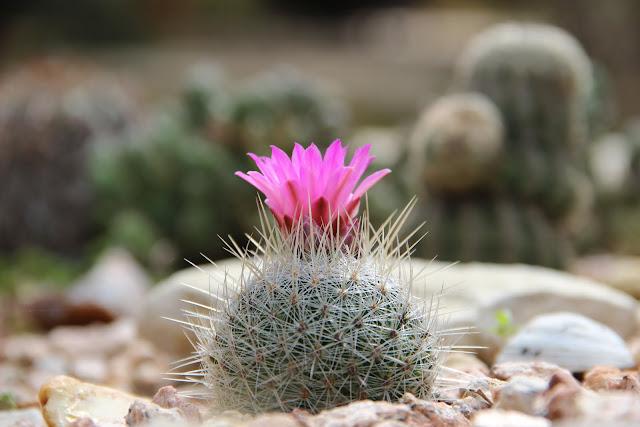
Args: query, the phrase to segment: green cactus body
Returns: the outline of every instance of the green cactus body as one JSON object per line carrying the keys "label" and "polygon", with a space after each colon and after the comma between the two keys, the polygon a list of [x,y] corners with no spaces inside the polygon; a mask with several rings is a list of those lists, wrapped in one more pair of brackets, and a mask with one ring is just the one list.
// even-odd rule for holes
{"label": "green cactus body", "polygon": [[[225,147],[198,137],[184,128],[180,122],[170,117],[155,124],[149,133],[131,136],[125,143],[104,147],[94,152],[91,161],[92,182],[97,195],[94,205],[95,223],[106,232],[106,238],[115,238],[106,244],[123,245],[141,256],[141,261],[148,263],[152,245],[165,238],[180,258],[197,256],[204,249],[217,258],[225,255],[224,251],[212,244],[210,236],[230,234],[240,239],[244,230],[257,216],[241,208],[253,200],[252,192],[224,178],[242,164],[232,156]],[[147,226],[138,229],[145,234],[145,230],[162,231],[162,234],[153,234],[157,239],[132,239],[152,244],[148,247],[130,247],[131,239],[119,240],[118,220],[123,212],[131,213]],[[220,209],[219,200],[228,200],[225,209]]]}
{"label": "green cactus body", "polygon": [[321,147],[327,146],[346,125],[348,121],[349,111],[344,102],[316,79],[290,67],[279,67],[254,76],[236,95],[230,108],[231,121],[238,127],[245,150],[261,149],[265,141],[313,141]]}
{"label": "green cactus body", "polygon": [[[387,238],[382,231],[348,246],[334,241],[326,235],[320,236],[316,247],[302,252],[295,238],[284,237],[279,230],[272,229],[271,234],[260,247],[265,249],[254,258],[239,253],[246,270],[236,287],[227,285],[216,295],[226,295],[222,308],[191,315],[192,328],[198,337],[196,360],[202,364],[198,380],[210,388],[212,404],[219,410],[236,410],[253,413],[275,410],[289,411],[297,407],[316,412],[358,399],[397,400],[407,391],[423,399],[432,396],[444,349],[444,334],[436,329],[436,310],[408,294],[413,276],[398,265],[409,255],[390,248],[396,235],[392,231]],[[377,249],[371,246],[375,240]]]}
{"label": "green cactus body", "polygon": [[525,263],[560,268],[565,265],[571,253],[568,237],[557,231],[540,209],[533,205],[521,205],[507,199],[478,198],[474,199],[432,199],[420,214],[427,219],[431,230],[428,238],[418,249],[418,254],[425,257],[433,257],[437,255],[439,259],[450,260],[512,263]]}
{"label": "green cactus body", "polygon": [[[466,90],[478,91],[488,96],[497,106],[501,113],[505,127],[505,157],[511,159],[512,155],[515,161],[503,162],[503,173],[505,189],[510,195],[526,200],[538,200],[544,204],[550,199],[547,195],[549,189],[556,186],[555,178],[560,180],[560,187],[564,186],[563,178],[555,165],[582,168],[580,151],[584,148],[588,129],[586,105],[593,86],[593,75],[590,61],[577,41],[563,30],[551,26],[535,24],[504,24],[493,27],[475,38],[461,57],[458,71],[461,87]],[[569,198],[559,202],[555,194],[548,209],[555,210],[559,204],[571,205]],[[552,176],[554,185],[550,186],[548,176]]]}

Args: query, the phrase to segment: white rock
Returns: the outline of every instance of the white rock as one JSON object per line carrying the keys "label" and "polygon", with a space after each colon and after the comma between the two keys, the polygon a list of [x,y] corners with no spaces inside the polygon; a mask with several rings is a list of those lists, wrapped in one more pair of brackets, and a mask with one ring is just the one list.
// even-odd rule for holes
{"label": "white rock", "polygon": [[21,409],[0,411],[0,426],[21,427],[21,426],[30,427],[47,427],[40,410],[33,408],[28,408],[26,409]]}
{"label": "white rock", "polygon": [[445,289],[440,301],[440,313],[449,313],[449,327],[474,326],[477,333],[467,335],[461,340],[461,344],[488,347],[477,352],[486,363],[492,364],[496,354],[506,341],[492,331],[497,325],[495,316],[498,311],[507,309],[512,313],[514,326],[521,326],[536,315],[552,312],[565,311],[578,313],[604,324],[626,339],[634,334],[638,327],[637,312],[640,306],[634,298],[599,282],[548,268],[517,264],[460,263],[443,269],[448,264],[414,259],[414,270],[424,268],[428,276],[419,283],[414,284],[414,294],[427,298]]}
{"label": "white rock", "polygon": [[552,422],[551,421],[539,416],[532,416],[524,414],[520,412],[495,409],[491,409],[478,412],[472,417],[472,426],[477,427],[552,427]]}
{"label": "white rock", "polygon": [[569,268],[572,273],[605,283],[613,287],[631,295],[636,298],[640,298],[640,257],[636,256],[627,256],[612,254],[597,254],[583,257],[575,261]]}
{"label": "white rock", "polygon": [[159,348],[179,358],[188,357],[194,349],[188,339],[195,339],[195,335],[186,329],[178,322],[167,319],[174,319],[180,321],[186,321],[184,310],[191,310],[195,307],[183,301],[191,301],[196,303],[216,306],[217,301],[210,296],[208,292],[224,294],[223,285],[225,281],[225,270],[230,278],[227,282],[233,287],[233,278],[239,278],[243,267],[238,259],[233,258],[216,262],[216,265],[208,264],[200,266],[201,270],[192,267],[179,271],[153,287],[144,300],[141,307],[138,318],[138,334],[151,342]]}
{"label": "white rock", "polygon": [[497,358],[497,363],[509,361],[544,361],[558,364],[572,372],[583,372],[597,365],[615,366],[622,369],[634,367],[633,357],[622,338],[609,328],[604,325],[576,313],[561,312],[541,315],[533,319],[508,341]]}
{"label": "white rock", "polygon": [[136,315],[140,309],[140,304],[151,285],[151,280],[145,271],[128,252],[118,249],[111,249],[101,256],[94,267],[84,276],[77,281],[67,294],[69,301],[74,304],[92,304],[100,307],[115,317]]}
{"label": "white rock", "polygon": [[530,415],[544,415],[544,410],[538,398],[548,387],[549,382],[541,378],[519,375],[511,378],[500,390],[497,403],[495,407],[498,409],[518,411]]}
{"label": "white rock", "polygon": [[[449,328],[473,326],[478,333],[469,334],[461,339],[460,344],[489,347],[478,352],[484,361],[491,363],[504,343],[503,339],[490,331],[496,326],[495,314],[498,310],[507,309],[513,313],[514,325],[521,325],[538,314],[554,311],[570,311],[582,314],[608,326],[625,338],[633,334],[637,326],[636,312],[639,308],[638,302],[630,296],[595,281],[547,268],[524,265],[510,265],[475,263],[455,264],[437,262],[416,258],[411,261],[414,273],[423,272],[412,284],[412,293],[429,300],[433,295],[442,293],[439,299],[439,311]],[[183,309],[189,308],[189,304],[179,302],[187,300],[203,304],[216,304],[208,292],[222,291],[225,270],[231,279],[240,277],[242,269],[240,261],[232,258],[216,262],[217,267],[209,264],[201,266],[204,272],[192,267],[178,272],[153,288],[146,297],[141,309],[138,323],[139,333],[162,349],[181,357],[188,357],[193,350],[184,329],[177,323],[162,318],[184,320]],[[200,290],[187,287],[184,283]]]}
{"label": "white rock", "polygon": [[137,397],[114,389],[81,382],[70,377],[59,376],[50,379],[40,388],[39,397],[43,416],[47,424],[52,427],[65,427],[77,420],[88,418],[99,424],[118,425],[126,425],[124,419]]}

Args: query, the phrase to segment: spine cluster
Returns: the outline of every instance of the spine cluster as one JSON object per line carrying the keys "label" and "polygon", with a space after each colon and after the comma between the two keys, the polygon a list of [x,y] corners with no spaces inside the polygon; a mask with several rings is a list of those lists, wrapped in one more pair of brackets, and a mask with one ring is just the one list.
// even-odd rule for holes
{"label": "spine cluster", "polygon": [[[409,295],[413,276],[399,264],[406,262],[409,255],[396,240],[399,222],[371,233],[368,221],[363,220],[349,245],[328,230],[308,229],[302,224],[287,235],[273,225],[263,230],[263,241],[251,252],[234,249],[245,267],[245,272],[236,284],[225,283],[212,297],[226,294],[220,309],[208,308],[191,313],[192,327],[198,338],[196,359],[203,368],[191,374],[194,380],[208,386],[213,406],[219,410],[238,410],[251,413],[302,408],[315,412],[358,399],[395,400],[408,392],[425,399],[432,396],[445,344],[445,335],[437,330],[435,308]],[[309,232],[315,235],[310,245]]]}

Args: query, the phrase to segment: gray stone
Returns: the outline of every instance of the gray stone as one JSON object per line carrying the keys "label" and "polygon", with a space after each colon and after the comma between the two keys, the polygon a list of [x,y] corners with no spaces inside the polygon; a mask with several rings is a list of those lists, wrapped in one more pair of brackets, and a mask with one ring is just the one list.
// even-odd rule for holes
{"label": "gray stone", "polygon": [[497,358],[497,363],[509,361],[544,361],[554,363],[573,372],[583,372],[595,366],[602,365],[613,366],[619,368],[631,368],[634,364],[633,358],[624,341],[613,331],[609,328],[584,316],[574,313],[561,312],[545,314],[535,317],[507,342]]}
{"label": "gray stone", "polygon": [[110,249],[101,256],[91,270],[76,282],[67,293],[68,300],[74,305],[93,305],[101,308],[114,317],[127,316],[135,316],[140,310],[140,304],[152,283],[151,279],[145,271],[128,252],[120,249]]}
{"label": "gray stone", "polygon": [[194,350],[189,340],[195,340],[195,335],[180,323],[186,321],[184,310],[193,310],[194,306],[184,301],[189,301],[200,304],[216,306],[217,301],[212,295],[225,295],[225,271],[229,278],[226,283],[233,289],[235,278],[240,277],[242,269],[240,261],[234,258],[216,262],[216,265],[208,264],[200,266],[200,270],[194,267],[179,271],[153,287],[143,301],[138,318],[138,334],[152,343],[157,347],[179,358],[189,357]]}

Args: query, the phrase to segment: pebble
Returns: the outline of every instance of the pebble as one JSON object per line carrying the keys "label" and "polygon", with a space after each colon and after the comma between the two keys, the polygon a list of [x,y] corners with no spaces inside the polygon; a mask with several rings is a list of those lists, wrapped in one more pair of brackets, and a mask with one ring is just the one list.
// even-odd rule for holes
{"label": "pebble", "polygon": [[109,388],[79,381],[67,376],[58,376],[50,379],[42,385],[38,395],[42,410],[42,414],[45,421],[50,427],[66,427],[71,423],[88,417],[96,423],[121,423],[132,404],[136,401],[137,397],[124,392]]}
{"label": "pebble", "polygon": [[126,250],[113,248],[103,253],[93,267],[70,288],[66,295],[68,301],[75,305],[91,305],[99,307],[116,318],[124,316],[136,316],[140,310],[140,304],[152,284],[151,279],[143,268],[138,263]]}
{"label": "pebble", "polygon": [[481,411],[472,416],[472,423],[473,427],[552,427],[552,422],[540,416],[533,416],[510,410],[496,409],[489,410]]}
{"label": "pebble", "polygon": [[495,407],[498,409],[511,410],[516,411],[530,415],[544,415],[546,410],[539,398],[542,394],[548,388],[549,382],[541,378],[530,376],[519,375],[511,377],[509,381],[499,390]]}
{"label": "pebble", "polygon": [[622,390],[640,394],[640,373],[637,371],[623,373],[620,369],[610,366],[598,366],[591,369],[584,374],[583,383],[583,387],[596,391],[609,391]]}
{"label": "pebble", "polygon": [[566,370],[553,363],[542,361],[518,361],[514,362],[504,362],[496,364],[491,368],[490,375],[492,377],[501,380],[506,381],[515,376],[531,376],[548,380],[554,375],[558,374],[573,378],[569,371]]}
{"label": "pebble", "polygon": [[589,278],[607,284],[636,298],[640,298],[640,257],[636,256],[628,256],[612,254],[596,254],[583,257],[578,259],[569,267],[569,271],[577,275]]}
{"label": "pebble", "polygon": [[622,368],[631,368],[634,364],[633,358],[623,339],[607,326],[579,314],[566,312],[539,315],[529,322],[509,340],[497,357],[497,363],[508,361],[544,361],[558,364],[572,372],[583,372],[597,365],[604,365]]}

